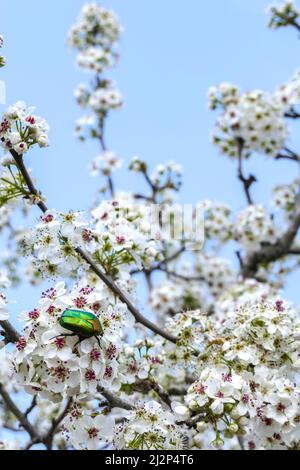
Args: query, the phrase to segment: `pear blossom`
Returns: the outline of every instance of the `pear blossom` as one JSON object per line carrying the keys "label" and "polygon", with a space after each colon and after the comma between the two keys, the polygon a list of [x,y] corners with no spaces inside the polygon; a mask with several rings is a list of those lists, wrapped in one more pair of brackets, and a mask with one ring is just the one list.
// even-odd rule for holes
{"label": "pear blossom", "polygon": [[0,120],[0,134],[1,144],[6,151],[13,150],[18,154],[21,155],[25,154],[30,148],[36,144],[40,147],[48,147],[48,137],[49,127],[46,121],[42,118],[34,114],[34,108],[28,108],[24,102],[19,101],[14,105],[9,107]]}

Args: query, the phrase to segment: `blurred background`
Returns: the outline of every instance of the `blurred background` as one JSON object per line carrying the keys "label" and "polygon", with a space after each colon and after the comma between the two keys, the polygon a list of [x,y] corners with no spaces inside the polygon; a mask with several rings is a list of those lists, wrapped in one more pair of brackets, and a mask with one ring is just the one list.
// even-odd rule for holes
{"label": "blurred background", "polygon": [[[184,184],[180,200],[186,204],[207,198],[228,203],[237,211],[245,206],[244,194],[236,175],[236,163],[221,155],[211,143],[210,136],[217,115],[207,108],[207,87],[229,80],[245,91],[258,88],[272,90],[291,76],[299,66],[300,43],[294,30],[284,29],[275,32],[267,28],[266,8],[269,0],[211,0],[207,2],[196,0],[177,1],[171,0],[103,0],[100,4],[117,12],[124,29],[120,49],[120,63],[108,74],[115,80],[125,99],[124,109],[111,113],[106,134],[108,147],[125,160],[124,169],[114,174],[118,189],[143,189],[142,179],[127,171],[127,164],[135,154],[153,165],[169,160],[174,160],[184,165]],[[75,122],[82,114],[75,101],[74,90],[80,83],[87,83],[90,76],[76,68],[74,52],[68,49],[66,39],[69,28],[76,21],[84,0],[66,0],[60,2],[33,0],[11,0],[2,2],[0,32],[6,38],[3,53],[7,58],[7,66],[1,70],[1,79],[7,83],[7,106],[20,100],[37,107],[37,114],[46,118],[51,127],[49,148],[40,150],[36,148],[26,155],[26,160],[38,182],[38,186],[47,197],[49,207],[65,211],[90,208],[101,182],[89,175],[89,161],[100,153],[96,142],[79,143],[74,132]],[[246,165],[246,173],[253,172],[259,180],[253,188],[253,195],[256,202],[268,203],[273,185],[293,180],[298,170],[295,164],[283,161],[276,162],[261,155],[252,157]],[[35,290],[25,284],[7,296],[17,300],[11,307],[12,316],[36,306],[42,286]],[[289,277],[285,297],[296,302],[300,301],[299,277],[297,273]],[[290,147],[299,151],[300,139],[295,131]],[[40,216],[37,208],[30,213],[33,222]]]}

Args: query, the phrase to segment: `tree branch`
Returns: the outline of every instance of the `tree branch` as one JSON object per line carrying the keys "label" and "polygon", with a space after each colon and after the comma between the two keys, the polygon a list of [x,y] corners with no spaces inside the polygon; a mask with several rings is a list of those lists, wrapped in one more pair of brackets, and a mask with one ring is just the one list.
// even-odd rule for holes
{"label": "tree branch", "polygon": [[31,424],[28,420],[24,413],[21,412],[21,411],[14,402],[6,391],[1,383],[0,384],[0,395],[1,395],[4,402],[7,407],[14,415],[18,420],[22,426],[27,432],[30,436],[33,442],[42,442],[42,438],[39,435],[36,430]]}
{"label": "tree branch", "polygon": [[135,384],[135,390],[143,393],[147,393],[153,390],[168,407],[171,408],[171,400],[168,393],[156,382],[152,379],[148,379],[150,380],[143,380]]}
{"label": "tree branch", "polygon": [[97,389],[100,394],[104,396],[104,397],[112,408],[121,408],[127,410],[134,410],[135,406],[128,402],[122,399],[108,390],[104,388],[99,386]]}
{"label": "tree branch", "polygon": [[44,443],[48,450],[51,450],[53,445],[53,441],[55,434],[56,434],[61,423],[66,416],[68,412],[73,401],[73,397],[69,398],[66,404],[66,405],[62,411],[58,416],[58,417],[53,420],[51,428],[43,439],[43,443]]}
{"label": "tree branch", "polygon": [[25,417],[27,417],[33,410],[36,406],[37,404],[37,396],[35,395],[32,400],[32,401],[30,405],[25,412]]}
{"label": "tree branch", "polygon": [[289,227],[282,237],[275,243],[268,245],[266,244],[262,245],[260,249],[254,252],[249,254],[247,258],[243,261],[243,265],[241,269],[242,274],[244,278],[249,278],[254,277],[258,270],[259,266],[262,262],[267,263],[273,262],[277,260],[283,256],[289,254],[292,250],[292,246],[297,233],[300,226],[300,194],[298,194],[296,202],[297,211]]}
{"label": "tree branch", "polygon": [[5,340],[6,343],[10,343],[10,342],[14,343],[18,341],[20,337],[20,335],[17,331],[11,324],[10,322],[6,321],[0,321],[0,325],[2,328],[4,332]]}
{"label": "tree branch", "polygon": [[[110,277],[100,270],[87,253],[78,246],[75,251],[85,260],[92,270],[106,285],[122,302],[126,304],[129,310],[135,318],[137,322],[142,324],[147,328],[157,334],[174,343],[176,343],[176,338],[165,331],[161,328],[151,322],[141,314],[138,310]],[[31,178],[24,164],[22,155],[18,155],[14,150],[9,150],[14,159],[26,183],[31,194],[39,199],[36,203],[43,213],[47,212],[48,208],[42,200],[41,195],[35,187]]]}
{"label": "tree branch", "polygon": [[276,160],[285,159],[297,162],[298,164],[300,160],[300,159],[299,155],[290,149],[286,147],[282,149],[287,153],[285,154],[279,153],[275,158]]}
{"label": "tree branch", "polygon": [[238,150],[238,177],[241,182],[242,182],[247,201],[249,205],[253,205],[253,201],[250,192],[250,187],[251,187],[253,183],[257,181],[256,177],[253,175],[249,175],[249,178],[245,177],[243,170],[243,153],[244,143],[243,139],[239,138],[236,139]]}

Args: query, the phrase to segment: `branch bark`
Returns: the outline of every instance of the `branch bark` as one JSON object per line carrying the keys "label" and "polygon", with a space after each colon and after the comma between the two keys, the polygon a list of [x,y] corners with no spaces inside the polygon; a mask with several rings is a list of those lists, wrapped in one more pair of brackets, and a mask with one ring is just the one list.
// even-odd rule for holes
{"label": "branch bark", "polygon": [[297,195],[296,205],[297,209],[294,217],[289,227],[282,237],[275,243],[268,245],[264,245],[258,250],[254,252],[249,254],[247,258],[243,261],[243,265],[241,269],[242,274],[244,278],[248,278],[255,277],[260,264],[263,262],[266,263],[274,262],[283,256],[290,254],[292,250],[292,246],[300,226],[300,194]]}
{"label": "branch bark", "polygon": [[6,343],[14,343],[18,341],[20,337],[20,335],[17,331],[11,324],[9,321],[0,321],[0,327],[3,329]]}
{"label": "branch bark", "polygon": [[249,205],[253,205],[253,201],[250,192],[250,188],[254,182],[258,181],[257,180],[255,176],[251,174],[249,177],[245,177],[243,170],[243,155],[244,143],[243,139],[239,138],[236,139],[238,150],[238,177],[240,181],[241,181],[243,185],[246,198]]}
{"label": "branch bark", "polygon": [[37,442],[42,442],[42,438],[41,437],[36,430],[31,424],[24,413],[20,410],[11,398],[10,396],[4,388],[2,384],[0,382],[0,394],[6,406],[14,415],[18,420],[24,429],[26,430],[30,437],[32,441]]}
{"label": "branch bark", "polygon": [[116,407],[117,408],[121,408],[127,410],[133,410],[136,408],[132,404],[122,399],[108,390],[102,387],[98,387],[98,389],[97,389],[100,394],[104,396],[104,397],[112,408]]}
{"label": "branch bark", "polygon": [[52,449],[54,436],[55,436],[61,423],[66,416],[68,412],[73,401],[73,399],[69,398],[64,408],[57,418],[53,420],[51,428],[43,439],[43,442],[47,449],[50,450]]}

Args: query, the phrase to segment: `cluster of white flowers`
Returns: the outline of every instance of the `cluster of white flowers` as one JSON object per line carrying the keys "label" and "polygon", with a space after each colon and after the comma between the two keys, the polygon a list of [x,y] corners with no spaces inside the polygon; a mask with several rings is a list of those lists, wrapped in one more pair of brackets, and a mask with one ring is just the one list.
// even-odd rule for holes
{"label": "cluster of white flowers", "polygon": [[158,314],[160,318],[166,318],[166,315],[173,315],[178,312],[186,310],[193,310],[197,308],[203,308],[205,304],[204,301],[204,292],[200,282],[186,281],[183,279],[176,279],[170,280],[164,280],[162,283],[155,285],[150,294],[149,303],[152,309]]}
{"label": "cluster of white flowers", "polygon": [[[158,236],[157,240],[151,239],[151,216],[150,218],[151,207],[144,205],[136,204],[128,198],[115,199],[111,202],[102,201],[97,207],[92,210],[92,221],[96,231],[99,235],[99,242],[103,245],[102,250],[103,254],[108,258],[105,254],[106,249],[111,257],[115,252],[119,258],[121,255],[121,262],[117,260],[121,264],[129,264],[134,263],[138,266],[150,266],[152,263],[161,259],[161,243]],[[114,261],[114,266],[119,265]]]}
{"label": "cluster of white flowers", "polygon": [[169,161],[164,164],[158,164],[152,173],[150,173],[147,163],[136,155],[131,161],[129,167],[131,171],[145,175],[148,183],[153,194],[151,194],[150,198],[155,196],[155,202],[160,203],[165,203],[169,204],[173,202],[175,192],[180,190],[182,183],[182,174],[183,170],[181,165],[173,161]]}
{"label": "cluster of white flowers", "polygon": [[98,73],[102,72],[104,68],[113,65],[117,57],[115,50],[115,46],[119,39],[122,29],[116,16],[113,12],[106,9],[93,2],[84,6],[81,13],[80,18],[76,24],[70,29],[68,41],[70,46],[79,50],[78,63],[81,67],[93,70]]}
{"label": "cluster of white flowers", "polygon": [[136,341],[134,345],[124,343],[118,358],[119,364],[119,379],[123,386],[133,384],[144,379],[148,379],[155,369],[161,364],[162,358],[155,347],[158,344],[153,342],[149,337],[144,340],[140,339]]}
{"label": "cluster of white flowers", "polygon": [[173,161],[170,161],[163,165],[161,164],[156,167],[156,169],[151,176],[151,178],[154,184],[158,185],[160,182],[161,178],[165,176],[167,174],[172,174],[170,173],[177,175],[178,177],[182,176],[183,168],[182,170],[182,165],[179,164]]}
{"label": "cluster of white flowers", "polygon": [[205,346],[198,358],[199,362],[198,369],[199,378],[190,386],[185,402],[192,415],[199,415],[197,430],[201,433],[214,428],[215,436],[213,443],[216,447],[223,447],[225,440],[236,435],[247,435],[247,444],[249,448],[291,448],[299,443],[299,436],[300,390],[296,384],[300,365],[298,352],[300,337],[300,323],[298,314],[277,297],[277,300],[264,300],[255,304],[251,302],[241,307],[228,319],[224,319],[220,324],[215,320],[210,322],[210,326],[202,335]]}
{"label": "cluster of white flowers", "polygon": [[283,110],[288,111],[300,102],[300,70],[297,70],[291,78],[285,83],[278,87],[274,94],[274,99]]}
{"label": "cluster of white flowers", "polygon": [[[121,160],[114,152],[107,150],[104,130],[109,111],[122,105],[122,97],[111,81],[102,77],[104,70],[115,64],[121,28],[116,15],[92,2],[83,8],[80,19],[69,33],[69,44],[78,51],[78,66],[94,73],[91,86],[80,85],[75,93],[79,105],[89,113],[79,120],[77,129],[82,140],[87,133],[99,141],[101,152],[90,164],[91,174],[106,176],[112,196],[112,201],[96,201],[89,213],[47,210],[31,229],[14,226],[10,212],[23,199],[24,212],[42,196],[30,194],[28,186],[10,154],[1,162],[0,183],[0,230],[9,234],[9,250],[0,253],[0,383],[22,409],[24,397],[33,404],[25,414],[40,437],[52,432],[56,417],[63,416],[54,431],[53,449],[99,450],[108,449],[129,450],[240,449],[300,449],[300,319],[298,310],[282,299],[279,291],[287,274],[300,264],[288,256],[260,264],[253,279],[244,279],[223,254],[236,240],[244,252],[238,252],[241,266],[249,253],[276,242],[284,231],[262,205],[250,205],[233,218],[230,206],[209,200],[200,201],[179,240],[174,235],[183,222],[182,206],[171,204],[181,187],[182,166],[172,161],[157,166],[152,173],[145,161],[135,156],[128,168],[140,174],[148,186],[148,193],[115,193],[111,174],[121,165]],[[210,107],[221,111],[214,140],[224,153],[235,158],[242,149],[244,158],[255,152],[276,156],[281,149],[291,155],[285,144],[288,133],[285,117],[299,117],[295,106],[300,103],[300,71],[271,95],[259,90],[243,94],[229,82],[210,89]],[[20,101],[5,113],[0,123],[0,138],[4,149],[23,156],[35,143],[44,148],[48,143],[48,125]],[[23,325],[14,347],[5,344],[9,337],[7,288],[14,286],[22,267],[17,262],[25,254],[30,260],[25,272],[31,284],[38,286],[46,279],[59,277],[54,285],[43,292],[36,307],[18,315]],[[275,187],[273,205],[283,212],[285,226],[295,214],[299,189],[299,178],[290,184]],[[299,10],[288,0],[284,5],[271,7],[271,26],[298,25]],[[151,323],[140,307],[135,276],[143,278],[147,284]],[[207,243],[199,239],[190,242],[186,234],[202,210],[205,216],[204,233]],[[3,400],[0,404],[0,426],[9,430],[18,430],[15,419]],[[0,433],[0,449],[20,448],[20,444]],[[100,280],[88,258],[112,281],[110,289]],[[76,323],[84,319],[84,313],[91,315],[92,333]],[[74,323],[69,328],[64,322],[66,310],[72,310]],[[153,217],[153,206],[160,209],[158,224]],[[122,295],[118,290],[137,308],[137,313]],[[172,224],[173,234],[165,237]]]}
{"label": "cluster of white flowers", "polygon": [[195,269],[197,274],[201,277],[209,289],[210,294],[215,297],[219,296],[229,285],[231,285],[235,278],[235,274],[233,269],[229,260],[215,256],[206,254],[200,253],[197,258],[196,265]]}
{"label": "cluster of white flowers", "polygon": [[114,152],[110,151],[106,151],[99,156],[92,160],[90,167],[91,173],[93,176],[97,176],[100,174],[109,175],[113,172],[118,169],[122,166],[122,161]]}
{"label": "cluster of white flowers", "polygon": [[[122,98],[121,94],[115,87],[112,82],[106,80],[101,82],[100,86],[93,91],[89,91],[84,85],[80,85],[75,92],[75,97],[79,105],[86,109],[90,108],[94,112],[98,115],[103,115],[108,111],[112,109],[116,109],[122,107]],[[86,125],[94,123],[87,120]]]}
{"label": "cluster of white flowers", "polygon": [[251,205],[237,214],[236,222],[234,228],[234,239],[246,250],[250,251],[257,249],[263,243],[274,243],[279,235],[279,230],[265,208],[261,205]]}
{"label": "cluster of white flowers", "polygon": [[115,421],[113,417],[100,413],[95,416],[95,413],[84,413],[82,410],[78,412],[78,407],[73,410],[65,423],[65,432],[68,437],[68,441],[78,450],[101,450],[106,445],[111,444],[113,437],[114,425]]}
{"label": "cluster of white flowers", "polygon": [[25,232],[21,244],[24,253],[34,257],[33,264],[35,270],[45,277],[62,276],[75,276],[80,267],[84,271],[81,259],[76,251],[76,247],[82,247],[108,272],[114,276],[119,273],[120,268],[126,271],[132,264],[139,268],[149,265],[160,258],[160,241],[150,240],[150,223],[147,217],[147,207],[122,204],[116,200],[111,202],[104,201],[92,211],[92,220],[90,224],[85,220],[84,212],[70,212],[66,214],[59,213],[55,210],[49,211],[44,215],[31,231]]}
{"label": "cluster of white flowers", "polygon": [[136,410],[128,413],[125,422],[116,427],[114,439],[115,449],[124,450],[179,450],[184,448],[185,436],[185,428],[176,424],[174,415],[169,411],[164,410],[162,406],[157,401],[149,401]]}
{"label": "cluster of white flowers", "polygon": [[[6,58],[4,56],[0,55],[0,68],[5,66],[6,62]],[[3,36],[1,35],[0,35],[0,50],[3,46],[4,42]]]}
{"label": "cluster of white flowers", "polygon": [[205,238],[210,239],[217,240],[223,243],[231,239],[233,234],[233,224],[230,219],[231,213],[231,208],[227,205],[222,203],[218,203],[208,200],[202,201],[205,217]]}
{"label": "cluster of white flowers", "polygon": [[279,290],[269,284],[260,282],[254,279],[244,279],[233,285],[227,288],[226,291],[217,298],[214,304],[214,313],[219,321],[230,318],[236,310],[246,304],[251,304],[259,303],[265,299],[277,298],[279,295]]}
{"label": "cluster of white flowers", "polygon": [[273,203],[276,208],[284,211],[284,214],[288,221],[293,217],[296,206],[296,200],[299,193],[300,183],[299,179],[295,179],[292,183],[278,186],[274,188],[273,193]]}
{"label": "cluster of white flowers", "polygon": [[220,148],[221,152],[233,157],[237,157],[239,152],[238,141],[243,142],[243,149],[246,156],[253,152],[262,153],[271,156],[276,156],[283,146],[288,134],[288,130],[284,117],[284,108],[273,96],[258,90],[242,94],[239,91],[235,86],[227,83],[223,83],[218,87],[212,87],[209,91],[210,105],[211,109],[220,108],[222,112],[217,122],[216,129],[213,135],[213,142]]}
{"label": "cluster of white flowers", "polygon": [[19,155],[25,154],[33,145],[38,144],[40,148],[48,146],[48,137],[49,127],[44,119],[35,115],[34,112],[35,108],[28,108],[24,102],[19,101],[14,105],[8,108],[2,117],[0,124],[0,142],[6,151],[12,150],[16,151]]}
{"label": "cluster of white flowers", "polygon": [[97,113],[104,113],[112,109],[120,108],[122,105],[122,97],[119,91],[109,85],[108,87],[102,87],[98,89],[90,96],[89,101],[89,106]]}
{"label": "cluster of white flowers", "polygon": [[275,29],[286,26],[290,25],[294,25],[297,21],[300,15],[300,10],[296,6],[294,0],[285,0],[284,2],[271,4],[268,8],[268,13],[270,14],[269,27]]}
{"label": "cluster of white flowers", "polygon": [[[67,292],[64,282],[59,283],[42,294],[38,307],[32,311],[21,314],[21,319],[25,322],[24,333],[17,343],[14,358],[14,362],[18,380],[29,393],[33,394],[38,392],[46,398],[61,398],[66,394],[70,396],[84,394],[96,394],[98,386],[109,386],[116,380],[118,367],[117,358],[124,329],[132,324],[132,318],[123,303],[117,302],[102,284],[92,287],[82,281]],[[103,334],[100,338],[100,346],[95,337],[86,339],[78,344],[78,336],[68,336],[69,332],[59,325],[59,321],[63,312],[69,308],[77,309],[93,313],[99,319],[103,329]]]}
{"label": "cluster of white flowers", "polygon": [[[76,132],[80,140],[84,141],[88,136],[98,140],[101,146],[102,151],[107,153],[104,142],[104,131],[105,121],[108,115],[109,111],[117,109],[121,107],[123,103],[123,99],[121,94],[112,81],[102,77],[102,73],[109,67],[115,64],[118,57],[116,51],[116,47],[119,40],[122,29],[116,15],[112,12],[94,3],[91,3],[84,6],[81,13],[79,21],[71,28],[69,35],[69,46],[78,50],[77,64],[81,68],[94,72],[95,78],[92,82],[90,88],[82,83],[75,92],[75,96],[78,103],[81,107],[89,111],[89,113],[78,120],[76,126]],[[92,171],[99,173],[99,158],[91,162]],[[107,171],[111,171],[110,159],[105,166],[103,174],[108,175]]]}

